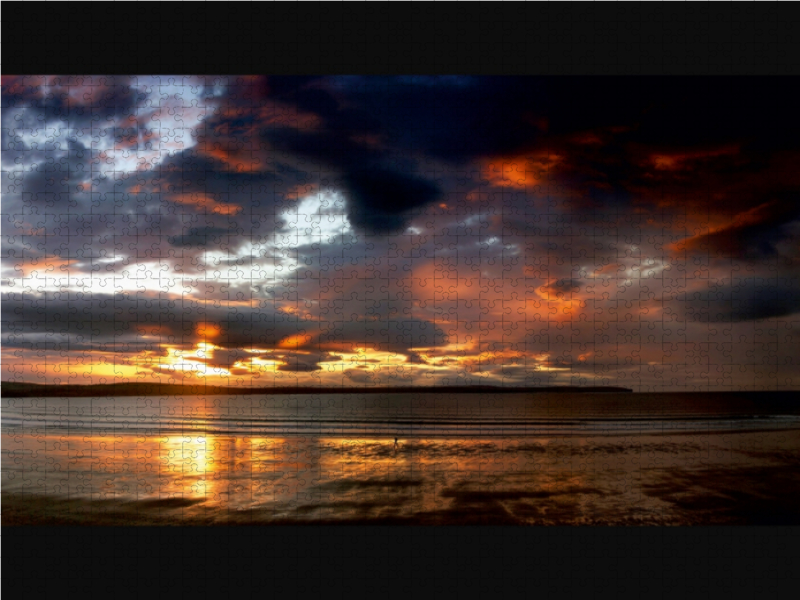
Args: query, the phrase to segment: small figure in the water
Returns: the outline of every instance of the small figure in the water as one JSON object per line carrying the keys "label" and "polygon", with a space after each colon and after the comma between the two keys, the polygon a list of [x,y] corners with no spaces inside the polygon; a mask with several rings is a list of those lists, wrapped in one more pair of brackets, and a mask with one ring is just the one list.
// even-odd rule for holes
{"label": "small figure in the water", "polygon": [[396,451],[398,444],[398,439],[399,438],[395,437],[394,442],[394,447]]}

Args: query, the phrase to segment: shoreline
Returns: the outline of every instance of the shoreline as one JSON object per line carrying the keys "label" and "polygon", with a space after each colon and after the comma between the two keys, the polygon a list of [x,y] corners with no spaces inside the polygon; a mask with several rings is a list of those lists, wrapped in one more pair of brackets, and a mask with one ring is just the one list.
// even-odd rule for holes
{"label": "shoreline", "polygon": [[192,396],[317,395],[440,394],[482,394],[486,395],[523,394],[620,394],[635,396],[639,395],[720,396],[730,398],[746,398],[750,399],[769,398],[791,399],[800,397],[800,390],[720,390],[698,391],[639,391],[619,386],[571,386],[519,387],[484,385],[460,386],[352,387],[303,387],[293,386],[271,387],[230,387],[226,386],[141,383],[124,383],[77,385],[59,385],[12,382],[0,382],[0,396],[4,398],[138,397],[188,397]]}

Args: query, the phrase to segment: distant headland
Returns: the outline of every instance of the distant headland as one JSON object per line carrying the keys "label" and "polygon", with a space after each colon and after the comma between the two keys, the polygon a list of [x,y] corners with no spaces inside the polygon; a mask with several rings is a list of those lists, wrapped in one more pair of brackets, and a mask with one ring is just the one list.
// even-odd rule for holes
{"label": "distant headland", "polygon": [[121,383],[86,385],[54,385],[14,382],[0,382],[0,394],[4,397],[99,397],[122,396],[183,396],[206,395],[262,395],[285,394],[357,394],[426,393],[493,393],[597,393],[604,392],[631,393],[633,389],[611,386],[586,386],[513,387],[486,385],[458,386],[359,387],[313,387],[305,386],[259,387],[234,387],[203,385],[190,385],[151,383]]}

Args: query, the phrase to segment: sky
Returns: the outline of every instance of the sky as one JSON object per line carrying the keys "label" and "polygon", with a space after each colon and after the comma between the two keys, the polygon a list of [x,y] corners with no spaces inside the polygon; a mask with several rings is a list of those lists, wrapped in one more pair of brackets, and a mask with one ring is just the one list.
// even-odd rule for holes
{"label": "sky", "polygon": [[358,76],[354,77],[173,76],[4,76],[2,80],[2,381],[81,384],[132,381],[246,386],[617,385],[640,391],[779,390],[800,388],[800,195],[796,79],[788,78]]}

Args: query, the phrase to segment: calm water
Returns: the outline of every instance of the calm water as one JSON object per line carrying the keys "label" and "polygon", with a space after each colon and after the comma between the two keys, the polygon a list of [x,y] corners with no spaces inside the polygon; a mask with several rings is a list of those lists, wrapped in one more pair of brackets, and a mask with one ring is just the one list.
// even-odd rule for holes
{"label": "calm water", "polygon": [[36,506],[36,519],[70,516],[109,522],[190,522],[194,523],[344,521],[460,523],[468,522],[650,524],[800,522],[793,498],[799,490],[797,470],[800,445],[800,404],[787,395],[707,394],[603,394],[475,394],[307,395],[2,399],[2,483],[4,514]]}

